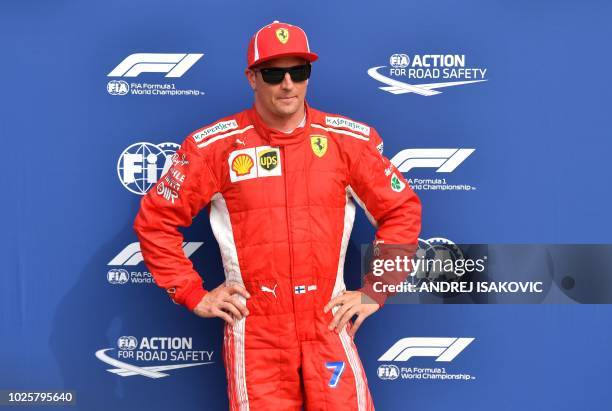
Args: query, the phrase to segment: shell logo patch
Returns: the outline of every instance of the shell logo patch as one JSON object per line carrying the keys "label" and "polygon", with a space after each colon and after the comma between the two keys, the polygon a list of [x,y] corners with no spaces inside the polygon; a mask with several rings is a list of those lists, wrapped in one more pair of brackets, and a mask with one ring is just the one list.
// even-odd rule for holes
{"label": "shell logo patch", "polygon": [[236,156],[232,162],[231,169],[235,172],[237,176],[243,176],[249,174],[254,164],[253,159],[247,154],[241,154]]}
{"label": "shell logo patch", "polygon": [[282,172],[280,152],[279,147],[262,146],[238,150],[231,152],[228,158],[230,179],[231,182],[236,182],[244,180],[262,177],[277,176],[281,176]]}
{"label": "shell logo patch", "polygon": [[320,158],[324,156],[327,151],[328,145],[328,141],[326,137],[321,135],[311,135],[310,137],[312,150],[315,155]]}
{"label": "shell logo patch", "polygon": [[280,43],[285,44],[288,42],[289,38],[289,31],[285,28],[280,28],[276,30],[275,34]]}

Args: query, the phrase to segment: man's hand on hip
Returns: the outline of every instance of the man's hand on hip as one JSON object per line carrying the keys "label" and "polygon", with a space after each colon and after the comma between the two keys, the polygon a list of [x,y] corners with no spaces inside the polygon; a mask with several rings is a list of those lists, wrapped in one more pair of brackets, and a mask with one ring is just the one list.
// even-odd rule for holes
{"label": "man's hand on hip", "polygon": [[349,331],[349,336],[354,336],[356,332],[366,318],[378,310],[380,306],[368,296],[359,291],[347,291],[331,299],[324,308],[325,314],[334,307],[339,307],[328,327],[329,329],[339,333],[354,315],[358,316]]}
{"label": "man's hand on hip", "polygon": [[240,301],[239,295],[246,299],[250,298],[250,294],[242,285],[236,284],[227,285],[223,284],[218,287],[208,292],[193,310],[196,315],[205,318],[219,317],[231,325],[234,325],[235,321],[240,320],[244,317],[248,316],[249,312],[245,304]]}

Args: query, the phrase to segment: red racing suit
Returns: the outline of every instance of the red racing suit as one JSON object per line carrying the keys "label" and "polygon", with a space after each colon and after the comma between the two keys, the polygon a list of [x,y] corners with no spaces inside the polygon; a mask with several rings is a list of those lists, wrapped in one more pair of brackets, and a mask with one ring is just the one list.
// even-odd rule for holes
{"label": "red racing suit", "polygon": [[173,165],[143,199],[134,224],[144,259],[158,286],[166,289],[175,302],[193,310],[205,294],[201,279],[182,249],[183,236],[176,228],[189,226],[201,209],[210,204],[211,227],[219,245],[227,280],[243,284],[252,297],[246,301],[250,315],[233,326],[225,324],[224,359],[228,380],[228,392],[231,410],[300,410],[303,405],[309,410],[372,410],[373,406],[364,371],[353,341],[345,329],[338,334],[327,328],[333,317],[332,312],[324,313],[323,308],[331,298],[345,291],[343,275],[344,261],[355,214],[354,200],[364,207],[368,216],[377,226],[376,241],[388,244],[417,244],[421,218],[420,201],[401,174],[381,153],[382,141],[375,129],[343,116],[321,112],[306,105],[305,125],[288,134],[267,127],[254,108],[224,118],[189,135],[173,158]]}

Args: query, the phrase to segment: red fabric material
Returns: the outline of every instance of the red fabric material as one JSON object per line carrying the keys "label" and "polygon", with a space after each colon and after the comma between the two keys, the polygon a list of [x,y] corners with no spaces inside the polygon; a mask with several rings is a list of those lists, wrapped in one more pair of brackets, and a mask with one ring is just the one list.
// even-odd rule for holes
{"label": "red fabric material", "polygon": [[[331,312],[324,314],[323,309],[330,299],[344,290],[342,244],[346,243],[355,201],[361,202],[377,223],[376,241],[386,244],[417,244],[420,227],[420,201],[401,174],[377,149],[382,141],[375,129],[342,116],[319,111],[307,105],[306,125],[287,135],[266,126],[252,108],[219,120],[190,134],[177,152],[172,168],[142,200],[134,225],[145,261],[159,287],[173,290],[173,300],[192,309],[203,295],[202,279],[182,250],[183,237],[178,228],[188,226],[206,205],[211,204],[211,224],[220,247],[227,278],[244,284],[251,297],[246,303],[250,314],[240,325],[226,330],[226,359],[232,404],[248,401],[253,410],[273,400],[290,408],[306,402],[309,407],[352,409],[372,403],[365,381],[357,354],[352,352],[352,340],[340,337],[326,328],[334,316]],[[325,365],[329,362],[342,362],[346,367],[337,387],[328,386],[332,373]],[[244,382],[248,395],[240,388]]]}

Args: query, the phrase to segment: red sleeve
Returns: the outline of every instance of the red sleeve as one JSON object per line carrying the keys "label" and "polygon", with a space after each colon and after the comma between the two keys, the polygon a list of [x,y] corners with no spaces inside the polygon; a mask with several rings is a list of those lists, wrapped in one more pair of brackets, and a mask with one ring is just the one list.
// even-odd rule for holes
{"label": "red sleeve", "polygon": [[141,200],[140,209],[134,223],[134,228],[139,239],[143,257],[158,286],[165,289],[175,303],[184,305],[192,311],[206,293],[202,283],[202,279],[194,269],[190,260],[185,256],[182,246],[184,238],[178,227],[188,227],[199,211],[209,203],[214,193],[218,192],[218,184],[203,155],[199,152],[192,139],[188,137],[173,157],[173,164],[167,173],[163,175],[157,183]]}
{"label": "red sleeve", "polygon": [[[382,253],[379,258],[394,258],[398,256],[412,258],[418,244],[418,238],[421,228],[421,202],[401,173],[376,147],[382,148],[382,140],[376,131],[372,129],[372,139],[375,144],[364,144],[357,161],[353,163],[350,178],[350,186],[356,200],[365,211],[371,221],[377,228],[375,243]],[[372,281],[378,281],[396,284],[402,282],[406,278],[407,272],[398,277],[396,273],[387,278],[374,276],[370,273],[366,275],[364,287],[360,290],[382,305],[388,296],[374,291],[372,287]]]}

